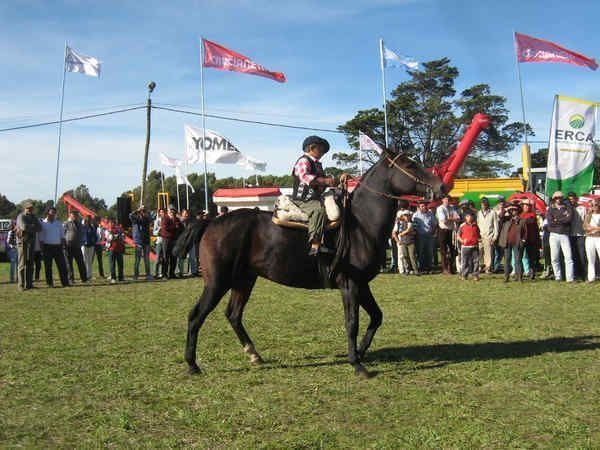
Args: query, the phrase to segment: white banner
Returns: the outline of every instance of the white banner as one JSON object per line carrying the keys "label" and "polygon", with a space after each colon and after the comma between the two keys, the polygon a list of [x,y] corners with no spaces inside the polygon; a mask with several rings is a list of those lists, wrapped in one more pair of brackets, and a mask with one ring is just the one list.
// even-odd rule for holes
{"label": "white banner", "polygon": [[68,46],[65,61],[65,71],[71,72],[82,73],[91,76],[99,77],[100,74],[101,64],[97,58],[84,55],[75,51]]}
{"label": "white banner", "polygon": [[182,162],[182,161],[169,157],[163,153],[160,153],[160,160],[162,165],[171,168],[175,168],[181,166]]}
{"label": "white banner", "polygon": [[595,113],[597,103],[563,96],[556,96],[551,127],[548,157],[546,194],[550,195],[557,190],[574,191],[580,194],[590,189],[593,175],[593,166],[595,155],[594,143],[595,127]]}
{"label": "white banner", "polygon": [[367,135],[365,134],[361,131],[359,131],[359,149],[363,151],[366,150],[371,150],[375,151],[379,154],[382,154],[383,150]]}
{"label": "white banner", "polygon": [[176,180],[178,185],[186,185],[190,187],[193,194],[195,191],[192,185],[189,181],[187,177],[181,173],[180,167],[176,166],[175,169]]}
{"label": "white banner", "polygon": [[234,164],[250,170],[266,171],[266,163],[244,155],[226,138],[211,130],[205,129],[206,140],[203,136],[203,130],[185,124],[185,154],[187,162],[191,164],[199,163],[203,163],[204,159],[204,150],[206,147],[206,162],[210,164]]}

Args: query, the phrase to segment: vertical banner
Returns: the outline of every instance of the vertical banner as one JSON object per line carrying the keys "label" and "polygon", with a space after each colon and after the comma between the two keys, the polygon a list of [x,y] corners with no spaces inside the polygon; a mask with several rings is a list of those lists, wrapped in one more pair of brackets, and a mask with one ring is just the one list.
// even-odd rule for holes
{"label": "vertical banner", "polygon": [[555,191],[559,190],[565,193],[572,191],[579,195],[589,192],[592,186],[594,171],[595,148],[593,140],[595,133],[595,115],[597,103],[558,95],[555,98],[550,135],[547,166],[546,195],[550,198]]}

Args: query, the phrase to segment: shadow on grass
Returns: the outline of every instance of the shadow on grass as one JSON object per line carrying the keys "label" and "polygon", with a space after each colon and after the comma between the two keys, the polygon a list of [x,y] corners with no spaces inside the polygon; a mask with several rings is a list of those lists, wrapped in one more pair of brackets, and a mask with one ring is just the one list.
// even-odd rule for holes
{"label": "shadow on grass", "polygon": [[438,363],[433,366],[436,367],[451,363],[521,358],[525,358],[550,353],[556,353],[595,350],[600,348],[600,336],[586,335],[588,336],[562,337],[556,337],[537,340],[532,340],[509,342],[491,342],[468,344],[444,344],[426,345],[392,348],[375,349],[366,355],[365,362],[399,362],[403,360],[418,362]]}
{"label": "shadow on grass", "polygon": [[[600,336],[587,335],[571,337],[557,337],[535,340],[508,342],[491,342],[468,344],[439,344],[375,349],[367,353],[363,362],[366,364],[411,361],[424,364],[418,366],[419,370],[438,368],[450,364],[471,361],[482,361],[533,357],[547,353],[558,353],[593,350],[600,349]],[[297,363],[293,362],[289,363],[277,362],[266,360],[265,364],[257,367],[260,370],[332,366],[348,364],[346,355],[337,354],[334,360],[326,360],[326,356],[307,355],[301,359],[307,362]],[[245,371],[249,369],[230,369],[225,371]]]}

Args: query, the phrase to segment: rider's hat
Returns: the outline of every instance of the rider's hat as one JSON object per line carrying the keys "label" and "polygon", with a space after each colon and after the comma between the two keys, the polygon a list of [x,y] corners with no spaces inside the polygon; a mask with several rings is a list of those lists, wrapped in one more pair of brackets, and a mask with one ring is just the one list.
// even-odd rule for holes
{"label": "rider's hat", "polygon": [[314,135],[313,135],[304,139],[302,146],[302,151],[307,151],[308,147],[311,145],[321,145],[324,149],[324,153],[328,152],[330,148],[330,145],[328,141],[318,136]]}

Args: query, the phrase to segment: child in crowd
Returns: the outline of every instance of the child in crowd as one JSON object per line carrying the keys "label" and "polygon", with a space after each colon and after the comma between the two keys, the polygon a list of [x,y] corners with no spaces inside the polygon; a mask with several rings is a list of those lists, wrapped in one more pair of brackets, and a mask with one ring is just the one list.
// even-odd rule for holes
{"label": "child in crowd", "polygon": [[461,246],[461,263],[460,280],[466,280],[471,273],[474,281],[479,281],[479,243],[481,239],[478,225],[476,224],[474,215],[472,211],[466,211],[464,217],[464,221],[460,226],[457,233],[457,239]]}

